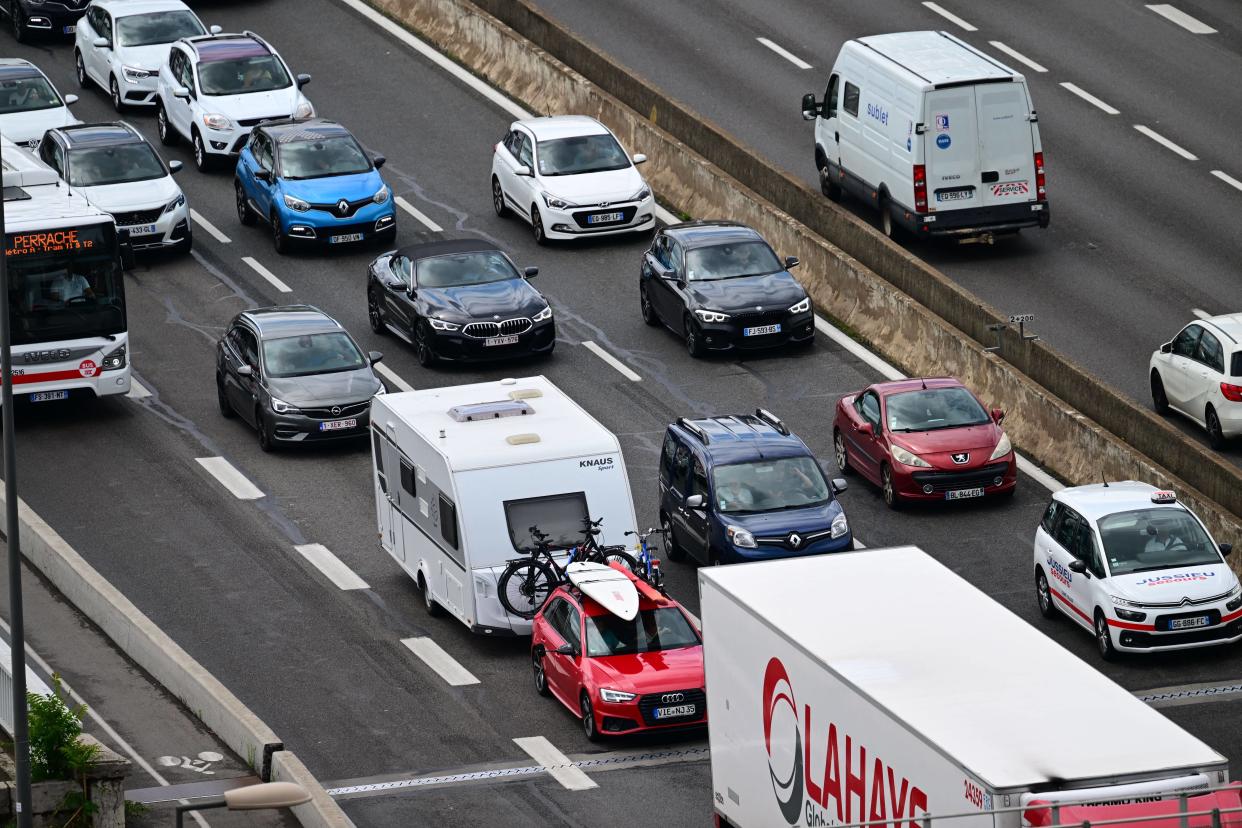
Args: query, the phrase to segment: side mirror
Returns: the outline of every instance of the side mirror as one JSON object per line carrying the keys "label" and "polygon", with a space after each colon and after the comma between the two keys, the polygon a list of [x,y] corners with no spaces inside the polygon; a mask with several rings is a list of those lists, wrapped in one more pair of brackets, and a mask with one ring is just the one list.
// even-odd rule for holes
{"label": "side mirror", "polygon": [[272,176],[270,171],[263,169],[256,169],[253,176],[258,180],[269,183],[271,182]]}
{"label": "side mirror", "polygon": [[209,26],[209,33],[213,35],[219,34],[224,31],[221,26],[212,24],[214,25]]}
{"label": "side mirror", "polygon": [[991,416],[995,423],[1000,424],[1003,420],[1005,416],[1003,409],[997,408],[993,408],[991,411]]}
{"label": "side mirror", "polygon": [[298,88],[302,88],[311,82],[312,78],[311,74],[301,73],[296,76],[296,80]]}
{"label": "side mirror", "polygon": [[840,494],[846,491],[848,487],[848,483],[846,479],[842,478],[832,478],[831,484],[834,494]]}
{"label": "side mirror", "polygon": [[532,169],[526,165],[520,165],[514,170],[514,174],[520,177],[533,177]]}
{"label": "side mirror", "polygon": [[632,156],[632,160],[635,165],[645,163],[648,159],[646,155],[641,153],[637,153]]}
{"label": "side mirror", "polygon": [[184,86],[178,86],[173,89],[173,97],[188,101],[190,98],[190,93],[188,88]]}
{"label": "side mirror", "polygon": [[1231,543],[1220,543],[1219,548],[1222,555],[1226,557],[1229,556],[1233,548]]}
{"label": "side mirror", "polygon": [[1162,344],[1159,349],[1161,353],[1168,354],[1172,352],[1172,347],[1173,343],[1171,341]]}
{"label": "side mirror", "polygon": [[171,160],[168,164],[170,174],[178,174],[183,168],[183,163],[179,160]]}
{"label": "side mirror", "polygon": [[535,644],[532,648],[532,655],[534,659],[539,660],[546,656],[546,648],[544,644]]}
{"label": "side mirror", "polygon": [[66,105],[70,105],[74,104],[79,101],[79,96],[73,94],[69,94],[64,96],[64,100]]}
{"label": "side mirror", "polygon": [[1085,574],[1087,570],[1086,564],[1084,561],[1075,559],[1069,563],[1068,568],[1073,572],[1081,574]]}
{"label": "side mirror", "polygon": [[684,501],[684,507],[692,509],[699,509],[703,507],[704,501],[703,495],[696,494],[686,497]]}
{"label": "side mirror", "polygon": [[244,365],[239,366],[237,370],[238,375],[244,377],[251,377],[254,373],[254,369],[249,365],[242,364]]}
{"label": "side mirror", "polygon": [[803,120],[812,121],[819,115],[819,108],[814,93],[807,93],[802,96],[801,109]]}
{"label": "side mirror", "polygon": [[523,273],[524,277],[528,279],[532,278],[538,275],[539,271],[538,267],[530,266],[524,268]]}
{"label": "side mirror", "polygon": [[374,365],[380,362],[383,358],[382,352],[373,350],[368,352],[368,358],[371,365]]}
{"label": "side mirror", "polygon": [[386,161],[386,157],[383,155],[375,155],[372,160],[373,165],[377,170],[381,168],[385,165]]}
{"label": "side mirror", "polygon": [[868,422],[864,422],[857,426],[856,429],[857,433],[869,437],[873,437],[875,433],[873,425]]}
{"label": "side mirror", "polygon": [[97,37],[92,41],[92,45],[96,48],[108,48],[110,44],[107,38],[101,37]]}
{"label": "side mirror", "polygon": [[784,258],[785,270],[790,270],[796,267],[800,264],[800,260],[796,257],[792,256],[788,256]]}
{"label": "side mirror", "polygon": [[575,648],[570,643],[564,643],[557,647],[555,651],[557,654],[567,656],[575,656],[576,654]]}

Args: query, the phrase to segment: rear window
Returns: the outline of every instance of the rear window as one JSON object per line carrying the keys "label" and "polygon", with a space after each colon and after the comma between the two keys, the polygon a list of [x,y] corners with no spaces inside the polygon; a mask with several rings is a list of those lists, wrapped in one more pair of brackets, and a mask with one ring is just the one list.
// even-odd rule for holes
{"label": "rear window", "polygon": [[1235,377],[1242,377],[1242,351],[1238,351],[1233,354],[1231,360],[1231,375]]}
{"label": "rear window", "polygon": [[506,501],[504,507],[508,531],[514,549],[523,553],[533,552],[535,545],[532,529],[536,529],[549,536],[549,543],[552,549],[567,549],[583,541],[584,523],[587,517],[587,505],[585,493],[580,491],[548,496]]}
{"label": "rear window", "polygon": [[857,117],[858,113],[860,94],[860,88],[851,83],[846,82],[844,86],[843,107],[846,112],[852,116]]}

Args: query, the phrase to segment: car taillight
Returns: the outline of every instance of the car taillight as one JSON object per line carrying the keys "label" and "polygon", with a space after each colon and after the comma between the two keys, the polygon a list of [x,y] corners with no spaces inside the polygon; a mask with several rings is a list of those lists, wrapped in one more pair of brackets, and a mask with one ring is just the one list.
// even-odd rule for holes
{"label": "car taillight", "polygon": [[1227,400],[1235,402],[1242,402],[1242,386],[1222,382],[1220,385],[1221,393]]}
{"label": "car taillight", "polygon": [[1037,151],[1034,155],[1035,178],[1037,197],[1038,201],[1046,201],[1046,184],[1043,153]]}
{"label": "car taillight", "polygon": [[927,195],[925,165],[913,165],[913,181],[915,206],[916,212],[923,213],[927,212]]}

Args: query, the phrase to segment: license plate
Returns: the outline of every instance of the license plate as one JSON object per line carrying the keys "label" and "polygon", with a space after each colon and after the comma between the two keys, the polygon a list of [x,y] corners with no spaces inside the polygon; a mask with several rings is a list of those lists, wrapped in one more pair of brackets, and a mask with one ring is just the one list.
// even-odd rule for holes
{"label": "license plate", "polygon": [[747,328],[744,328],[743,333],[745,337],[779,333],[781,330],[781,326],[779,323],[770,325]]}
{"label": "license plate", "polygon": [[984,496],[984,488],[972,488],[970,489],[947,491],[945,494],[945,500],[951,500],[975,498]]}
{"label": "license plate", "polygon": [[1210,624],[1210,616],[1199,616],[1197,617],[1178,619],[1173,619],[1169,621],[1169,629],[1182,629],[1204,627]]}
{"label": "license plate", "polygon": [[63,32],[67,35],[75,33],[76,29],[76,25],[69,25],[64,27]]}
{"label": "license plate", "polygon": [[944,201],[967,200],[973,198],[973,191],[969,190],[952,190],[950,191],[936,192],[936,197],[937,201]]}
{"label": "license plate", "polygon": [[609,223],[623,220],[624,216],[623,212],[613,212],[609,213],[598,213],[587,216],[587,224]]}
{"label": "license plate", "polygon": [[356,418],[347,419],[321,422],[319,425],[320,431],[346,430],[358,427]]}
{"label": "license plate", "polygon": [[362,233],[352,233],[350,234],[345,234],[330,236],[329,241],[330,244],[336,244],[360,241],[364,238]]}
{"label": "license plate", "polygon": [[484,339],[484,346],[488,347],[508,345],[517,343],[519,340],[519,335],[506,335]]}
{"label": "license plate", "polygon": [[659,719],[693,716],[696,712],[696,705],[681,705],[679,706],[662,707],[654,709],[654,718]]}
{"label": "license plate", "polygon": [[57,391],[37,392],[30,394],[30,402],[38,402],[62,400],[68,399],[70,393],[66,390]]}
{"label": "license plate", "polygon": [[139,225],[126,227],[131,236],[148,235],[154,234],[157,232],[157,228],[155,224],[148,224],[146,225]]}

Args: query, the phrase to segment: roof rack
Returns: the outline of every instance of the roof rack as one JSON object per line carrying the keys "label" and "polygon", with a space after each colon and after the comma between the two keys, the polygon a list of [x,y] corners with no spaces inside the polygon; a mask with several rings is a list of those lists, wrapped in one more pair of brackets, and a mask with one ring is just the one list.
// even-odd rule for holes
{"label": "roof rack", "polygon": [[706,432],[698,425],[683,417],[677,419],[677,424],[689,432],[704,444],[710,443],[710,438]]}
{"label": "roof rack", "polygon": [[765,409],[757,408],[755,412],[756,417],[772,426],[780,433],[784,436],[788,436],[790,432],[788,428],[783,421],[770,412]]}

